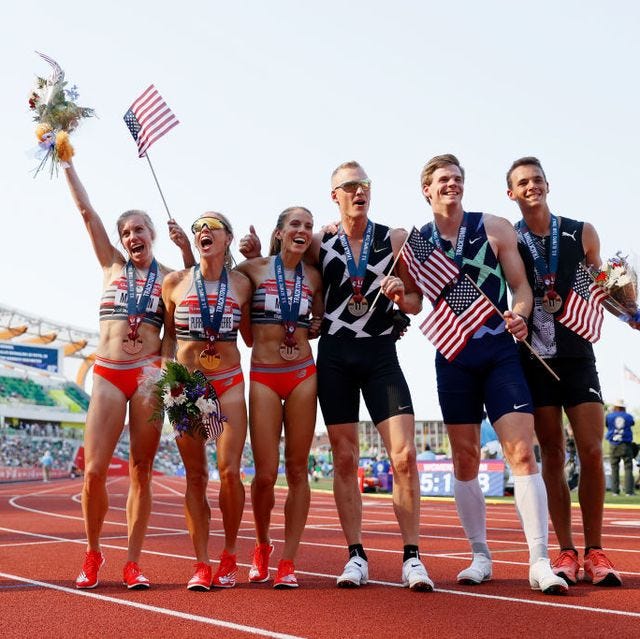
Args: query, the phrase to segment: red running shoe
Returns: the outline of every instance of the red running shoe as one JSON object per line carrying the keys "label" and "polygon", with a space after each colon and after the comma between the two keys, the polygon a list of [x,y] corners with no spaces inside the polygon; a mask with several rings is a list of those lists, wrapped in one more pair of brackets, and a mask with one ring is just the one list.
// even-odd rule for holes
{"label": "red running shoe", "polygon": [[123,584],[126,585],[128,589],[137,590],[148,589],[150,586],[150,582],[148,578],[143,575],[137,563],[132,561],[130,561],[125,564],[123,572]]}
{"label": "red running shoe", "polygon": [[273,551],[273,545],[266,543],[259,543],[261,544],[256,544],[253,555],[253,562],[249,572],[249,581],[255,583],[262,583],[268,581],[269,577],[269,558]]}
{"label": "red running shoe", "polygon": [[90,589],[95,588],[98,584],[98,572],[105,562],[105,557],[100,551],[87,551],[85,557],[82,569],[75,582],[76,587],[80,589]]}
{"label": "red running shoe", "polygon": [[577,550],[562,550],[556,559],[552,563],[552,569],[555,574],[561,577],[571,585],[575,585],[578,580],[578,576],[580,569],[580,565]]}
{"label": "red running shoe", "polygon": [[197,591],[209,591],[211,587],[212,578],[210,565],[203,562],[197,562],[195,565],[196,570],[193,576],[189,581],[187,585],[187,589]]}
{"label": "red running shoe", "polygon": [[622,586],[622,581],[620,575],[614,568],[612,564],[601,549],[592,548],[585,554],[584,563],[585,580],[592,581],[593,585],[602,586]]}
{"label": "red running shoe", "polygon": [[212,584],[214,587],[231,588],[235,586],[238,571],[235,554],[231,554],[224,550],[220,557],[220,563],[216,572],[213,578]]}
{"label": "red running shoe", "polygon": [[273,587],[276,589],[295,588],[299,586],[297,579],[295,575],[295,570],[293,561],[284,559],[279,561],[277,575],[274,581]]}

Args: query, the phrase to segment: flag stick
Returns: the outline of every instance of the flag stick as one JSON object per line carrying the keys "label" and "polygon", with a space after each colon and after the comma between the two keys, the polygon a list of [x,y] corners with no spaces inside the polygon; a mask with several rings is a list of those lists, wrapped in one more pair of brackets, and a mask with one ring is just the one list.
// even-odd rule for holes
{"label": "flag stick", "polygon": [[161,196],[163,203],[169,218],[171,221],[172,216],[168,208],[166,201],[159,183],[152,165],[147,151],[145,152],[145,156],[148,162],[154,179]]}
{"label": "flag stick", "polygon": [[[556,381],[560,381],[560,379],[557,375],[546,363],[526,340],[520,340],[529,350],[531,353],[542,365],[556,380]],[[469,282],[473,285],[476,290],[488,300],[498,314],[502,315],[501,311],[476,283],[466,272],[465,276]]]}
{"label": "flag stick", "polygon": [[[389,275],[396,265],[409,238],[409,232],[407,235],[397,255],[393,261],[391,267],[386,275]],[[382,287],[380,287],[369,309],[371,311],[376,303],[382,292]]]}

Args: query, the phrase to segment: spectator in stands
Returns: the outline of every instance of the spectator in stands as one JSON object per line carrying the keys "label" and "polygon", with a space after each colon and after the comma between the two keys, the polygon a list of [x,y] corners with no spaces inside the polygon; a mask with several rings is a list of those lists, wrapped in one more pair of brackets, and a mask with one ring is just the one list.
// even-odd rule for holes
{"label": "spectator in stands", "polygon": [[49,482],[51,475],[51,471],[53,464],[53,458],[49,449],[47,449],[44,455],[40,458],[40,462],[42,466],[43,482]]}
{"label": "spectator in stands", "polygon": [[[141,572],[138,563],[151,509],[151,485],[152,465],[159,441],[161,424],[150,421],[155,408],[152,400],[138,390],[140,376],[145,366],[160,366],[161,355],[173,352],[174,345],[160,338],[165,312],[161,297],[161,283],[170,270],[156,262],[152,248],[156,230],[148,214],[138,210],[125,211],[117,221],[118,233],[125,255],[113,245],[99,215],[93,207],[73,165],[68,165],[65,173],[72,197],[81,215],[103,274],[104,284],[100,306],[100,337],[94,369],[93,389],[85,429],[85,468],[82,495],[82,503],[87,541],[87,550],[82,569],[76,581],[76,588],[95,588],[98,584],[98,572],[104,561],[100,543],[100,534],[108,508],[106,481],[110,461],[124,425],[125,416],[128,407],[131,447],[129,462],[130,487],[127,500],[128,556],[122,578],[129,589],[149,588],[149,580]],[[169,220],[169,235],[181,250],[185,266],[193,264],[193,256],[188,238],[174,220]]]}
{"label": "spectator in stands", "polygon": [[306,522],[310,503],[309,479],[317,481],[315,456],[310,452],[315,426],[317,387],[316,370],[309,339],[318,336],[323,310],[321,275],[316,268],[303,262],[303,258],[313,239],[313,216],[305,207],[290,207],[280,214],[273,232],[268,257],[257,257],[241,263],[237,268],[251,280],[253,291],[251,317],[253,344],[251,359],[250,412],[250,433],[255,465],[255,475],[251,485],[251,494],[256,533],[256,544],[248,580],[255,583],[269,580],[269,558],[273,550],[270,537],[271,513],[275,503],[274,487],[278,476],[280,438],[284,430],[285,447],[284,456],[288,490],[285,506],[284,545],[273,588],[291,588],[299,586],[295,575],[294,560]]}
{"label": "spectator in stands", "polygon": [[237,576],[236,543],[244,506],[245,492],[241,482],[240,465],[246,438],[247,418],[244,394],[244,382],[237,345],[237,332],[241,327],[246,341],[251,342],[248,320],[251,286],[247,277],[233,268],[229,248],[234,236],[229,222],[221,213],[206,212],[191,227],[200,259],[196,267],[169,274],[163,284],[162,296],[166,309],[165,332],[172,340],[177,338],[177,361],[192,371],[199,370],[206,376],[218,396],[226,422],[223,432],[217,441],[217,457],[221,483],[219,498],[225,532],[225,544],[216,573],[212,576],[208,549],[210,510],[206,493],[209,474],[204,436],[199,435],[178,437],[176,441],[186,469],[185,509],[188,527],[196,555],[195,573],[186,586],[191,590],[209,590],[211,586],[229,588],[235,585]]}

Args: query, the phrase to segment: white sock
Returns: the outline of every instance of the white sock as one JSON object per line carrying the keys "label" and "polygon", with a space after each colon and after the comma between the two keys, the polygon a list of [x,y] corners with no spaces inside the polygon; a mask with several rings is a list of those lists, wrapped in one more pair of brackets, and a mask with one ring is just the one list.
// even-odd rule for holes
{"label": "white sock", "polygon": [[513,475],[514,485],[514,496],[515,504],[523,529],[529,549],[531,565],[541,558],[548,558],[548,534],[549,530],[547,494],[541,475],[537,473],[532,475],[518,476]]}
{"label": "white sock", "polygon": [[469,481],[462,481],[454,478],[453,486],[456,508],[465,533],[470,543],[473,552],[492,558],[486,542],[486,507],[483,493],[477,478]]}

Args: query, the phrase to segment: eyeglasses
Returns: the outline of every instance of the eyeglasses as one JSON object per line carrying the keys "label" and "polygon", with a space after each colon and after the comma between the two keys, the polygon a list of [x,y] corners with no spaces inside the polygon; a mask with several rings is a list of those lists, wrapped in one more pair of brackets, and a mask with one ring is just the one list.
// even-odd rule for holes
{"label": "eyeglasses", "polygon": [[220,220],[216,218],[212,217],[202,217],[197,220],[192,224],[191,229],[192,233],[195,234],[201,231],[206,226],[210,231],[224,229],[226,230],[226,225]]}
{"label": "eyeglasses", "polygon": [[363,180],[347,181],[335,187],[334,190],[341,189],[348,193],[354,193],[360,188],[364,191],[369,191],[371,186],[371,180],[367,179]]}

